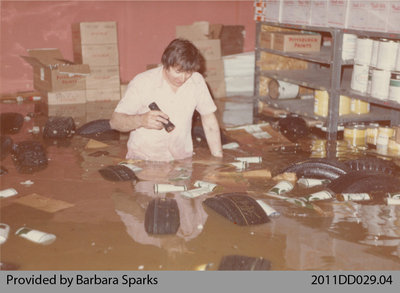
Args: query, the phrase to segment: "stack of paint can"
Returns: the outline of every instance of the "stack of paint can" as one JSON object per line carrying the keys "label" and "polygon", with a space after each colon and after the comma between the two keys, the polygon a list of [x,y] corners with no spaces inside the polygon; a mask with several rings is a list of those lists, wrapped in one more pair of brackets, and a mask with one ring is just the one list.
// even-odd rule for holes
{"label": "stack of paint can", "polygon": [[366,128],[364,124],[352,124],[345,126],[343,136],[344,140],[347,141],[347,142],[350,147],[358,148],[362,148],[366,147]]}
{"label": "stack of paint can", "polygon": [[400,103],[400,47],[399,42],[387,39],[380,39],[364,38],[358,37],[356,43],[356,50],[354,60],[354,64],[351,82],[351,88],[364,94],[367,94],[375,98],[383,100],[393,100]]}
{"label": "stack of paint can", "polygon": [[[326,91],[319,90],[315,90],[314,95],[314,114],[319,115],[317,116],[327,117],[328,115],[329,103],[329,93]],[[339,108],[339,116],[350,114],[351,110],[350,111],[351,105],[351,100],[348,96],[340,95]]]}
{"label": "stack of paint can", "polygon": [[378,153],[382,154],[386,154],[388,153],[388,149],[389,141],[394,135],[395,133],[394,128],[387,126],[386,126],[379,127],[376,147]]}

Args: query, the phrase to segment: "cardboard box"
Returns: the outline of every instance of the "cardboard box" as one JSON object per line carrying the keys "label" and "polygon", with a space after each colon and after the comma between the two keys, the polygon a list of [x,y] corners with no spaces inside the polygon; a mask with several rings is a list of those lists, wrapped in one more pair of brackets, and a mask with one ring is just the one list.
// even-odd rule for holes
{"label": "cardboard box", "polygon": [[385,32],[387,23],[389,6],[391,5],[386,1],[370,1],[354,0],[350,2],[349,8],[348,23],[348,28],[352,29]]}
{"label": "cardboard box", "polygon": [[261,48],[272,49],[273,47],[273,41],[274,33],[269,31],[261,31],[259,35],[259,45]]}
{"label": "cardboard box", "polygon": [[323,26],[323,27],[327,26],[328,8],[328,0],[313,0],[315,1],[311,1],[311,5],[310,10],[311,8],[310,17],[310,25],[315,26]]}
{"label": "cardboard box", "polygon": [[193,22],[195,23],[190,25],[186,25],[176,26],[176,38],[181,38],[186,39],[192,41],[202,40],[217,39],[219,38],[222,28],[222,24],[210,24],[206,21]]}
{"label": "cardboard box", "polygon": [[88,64],[92,66],[104,66],[119,65],[119,59],[118,48],[117,44],[112,44],[90,45],[85,45],[79,46],[74,43],[74,61],[77,63],[81,63]]}
{"label": "cardboard box", "polygon": [[46,92],[42,93],[42,96],[45,97],[45,101],[46,99],[48,105],[59,105],[78,104],[82,104],[86,103],[86,90],[75,90],[73,91],[68,91],[50,92]]}
{"label": "cardboard box", "polygon": [[86,79],[86,89],[112,88],[116,88],[120,86],[120,79],[119,68],[118,64],[113,66],[90,66],[91,73]]}
{"label": "cardboard box", "polygon": [[278,32],[274,34],[273,49],[278,50],[285,52],[313,52],[320,51],[321,43],[321,34],[308,34],[294,33]]}
{"label": "cardboard box", "polygon": [[392,33],[400,33],[400,1],[390,1],[388,9],[387,26],[387,27],[386,31]]}
{"label": "cardboard box", "polygon": [[348,26],[348,18],[349,12],[350,0],[328,0],[328,26],[330,26],[342,28],[347,28]]}
{"label": "cardboard box", "polygon": [[294,24],[301,25],[309,25],[310,21],[311,1],[307,0],[299,1],[295,1],[283,0],[282,10],[281,17],[281,22],[284,23]]}
{"label": "cardboard box", "polygon": [[205,78],[207,81],[212,80],[219,80],[224,79],[224,64],[222,59],[219,59],[215,60],[206,60],[205,66],[205,70],[204,74]]}
{"label": "cardboard box", "polygon": [[88,102],[97,101],[111,101],[120,100],[121,96],[120,91],[120,86],[118,85],[119,86],[115,88],[99,89],[90,89],[86,91],[86,99]]}
{"label": "cardboard box", "polygon": [[50,92],[60,91],[85,90],[85,78],[90,72],[90,67],[86,64],[76,64],[64,59],[59,49],[28,49],[28,56],[20,56],[26,61],[33,66],[33,82],[34,88],[40,91],[52,91]]}
{"label": "cardboard box", "polygon": [[220,34],[219,38],[221,41],[221,52],[222,56],[224,56],[241,53],[243,52],[244,42],[245,27],[242,25],[223,25]]}
{"label": "cardboard box", "polygon": [[226,95],[225,80],[223,79],[219,80],[213,80],[207,81],[207,84],[209,88],[210,92],[214,98],[219,98],[226,97]]}
{"label": "cardboard box", "polygon": [[67,117],[69,116],[73,118],[77,127],[86,123],[86,103],[78,103],[74,104],[64,104],[52,105],[54,104],[47,105],[46,114],[49,116],[62,116]]}
{"label": "cardboard box", "polygon": [[72,37],[73,43],[77,45],[77,46],[99,44],[117,44],[117,26],[116,22],[82,22],[72,24]]}
{"label": "cardboard box", "polygon": [[282,18],[282,12],[283,0],[266,0],[265,19],[266,21],[275,22],[281,22]]}
{"label": "cardboard box", "polygon": [[210,40],[201,40],[193,41],[193,43],[198,49],[206,60],[212,60],[221,59],[221,44],[219,39],[214,39]]}

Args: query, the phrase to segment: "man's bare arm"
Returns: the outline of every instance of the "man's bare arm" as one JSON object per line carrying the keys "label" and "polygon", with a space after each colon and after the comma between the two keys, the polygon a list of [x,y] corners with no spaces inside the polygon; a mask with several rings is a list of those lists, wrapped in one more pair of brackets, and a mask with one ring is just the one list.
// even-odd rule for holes
{"label": "man's bare arm", "polygon": [[202,115],[201,118],[203,127],[207,142],[212,155],[216,157],[222,157],[223,155],[221,143],[221,137],[219,125],[216,117],[214,113],[210,113],[212,114]]}
{"label": "man's bare arm", "polygon": [[167,123],[169,117],[164,113],[160,111],[149,111],[143,114],[132,115],[116,112],[113,113],[110,120],[110,124],[111,128],[123,132],[128,132],[137,129],[141,127],[152,129],[162,129],[163,127],[162,123]]}

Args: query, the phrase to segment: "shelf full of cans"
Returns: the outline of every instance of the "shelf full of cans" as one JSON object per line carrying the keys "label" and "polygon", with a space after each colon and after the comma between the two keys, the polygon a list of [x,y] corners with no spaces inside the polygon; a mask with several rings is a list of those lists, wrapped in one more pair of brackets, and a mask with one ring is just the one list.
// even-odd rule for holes
{"label": "shelf full of cans", "polygon": [[347,90],[346,93],[355,94],[370,101],[400,109],[400,41],[383,38],[377,38],[361,37],[354,35],[348,35],[347,41],[354,44],[354,63],[352,72],[350,90],[352,91]]}

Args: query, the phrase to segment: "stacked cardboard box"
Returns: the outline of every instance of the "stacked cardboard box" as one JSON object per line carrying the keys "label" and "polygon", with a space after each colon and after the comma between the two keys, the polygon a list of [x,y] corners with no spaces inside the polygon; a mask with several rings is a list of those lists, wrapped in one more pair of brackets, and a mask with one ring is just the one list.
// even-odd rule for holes
{"label": "stacked cardboard box", "polygon": [[91,75],[86,80],[86,98],[88,102],[95,101],[120,100],[120,85],[119,62],[117,35],[117,26],[116,22],[81,22],[72,25],[72,34],[74,59],[76,63],[90,64]]}
{"label": "stacked cardboard box", "polygon": [[224,75],[224,66],[221,51],[221,42],[218,38],[222,29],[222,25],[214,24],[210,24],[205,21],[200,22],[196,22],[191,25],[177,26],[176,29],[176,37],[190,40],[199,50],[202,54],[205,60],[205,69],[204,73],[206,81],[214,98],[226,97],[226,93]]}
{"label": "stacked cardboard box", "polygon": [[23,56],[21,57],[33,66],[33,85],[36,90],[40,91],[42,95],[46,98],[49,105],[62,104],[80,104],[86,102],[86,78],[90,72],[89,66],[86,64],[76,64],[64,59],[59,49],[30,49],[28,52],[28,56]]}

